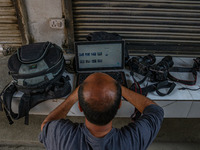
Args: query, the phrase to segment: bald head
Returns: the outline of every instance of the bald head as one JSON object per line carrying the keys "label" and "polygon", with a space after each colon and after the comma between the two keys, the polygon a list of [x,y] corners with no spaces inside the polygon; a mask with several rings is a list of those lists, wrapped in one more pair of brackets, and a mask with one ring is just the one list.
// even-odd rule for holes
{"label": "bald head", "polygon": [[[86,78],[86,79],[80,87],[79,90],[79,102],[87,119],[92,122],[93,123],[101,119],[99,116],[112,114],[111,120],[107,119],[110,121],[113,119],[119,107],[120,102],[121,98],[121,88],[120,86],[113,78],[106,74],[102,73],[95,73]],[[87,114],[90,115],[90,113],[96,113],[96,116],[93,117],[97,120],[93,122],[89,120]]]}
{"label": "bald head", "polygon": [[102,73],[95,73],[90,76],[84,81],[83,96],[85,101],[91,105],[91,108],[95,109],[93,110],[101,111],[108,108],[109,106],[113,104],[116,97],[117,93],[116,81],[114,79],[107,75]]}

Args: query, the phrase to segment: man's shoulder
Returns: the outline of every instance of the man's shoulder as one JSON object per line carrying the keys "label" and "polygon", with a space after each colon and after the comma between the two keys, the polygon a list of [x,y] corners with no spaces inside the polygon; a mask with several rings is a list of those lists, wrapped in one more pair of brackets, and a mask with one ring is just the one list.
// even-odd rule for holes
{"label": "man's shoulder", "polygon": [[163,108],[158,105],[154,104],[152,104],[148,106],[144,109],[144,113],[147,112],[159,112],[164,114]]}
{"label": "man's shoulder", "polygon": [[72,143],[73,140],[76,139],[75,141],[78,141],[81,136],[80,136],[82,133],[82,124],[77,123],[73,123],[71,120],[67,119],[60,119],[62,120],[57,120],[49,122],[45,125],[41,133],[40,134],[39,138],[40,142],[42,142],[48,150],[47,146],[48,147],[50,147],[53,149],[59,149],[58,147],[65,149],[65,143]]}
{"label": "man's shoulder", "polygon": [[44,135],[47,135],[47,132],[49,136],[50,135],[54,136],[56,134],[62,134],[62,132],[68,133],[72,130],[77,130],[81,128],[82,127],[82,123],[73,123],[71,120],[67,119],[59,119],[61,120],[57,120],[51,121],[46,123],[41,133]]}
{"label": "man's shoulder", "polygon": [[[124,134],[129,134],[131,133],[133,135],[137,133],[147,131],[145,130],[151,131],[155,130],[160,129],[161,125],[162,122],[164,117],[164,113],[163,109],[159,106],[154,104],[147,106],[144,110],[143,114],[138,119],[133,121],[127,125],[118,130],[118,131],[123,133]],[[155,134],[157,134],[156,132]]]}
{"label": "man's shoulder", "polygon": [[82,126],[82,123],[73,123],[71,120],[67,119],[60,119],[62,120],[57,120],[51,121],[45,124],[45,125],[40,135],[41,138],[43,138],[47,136],[48,134],[48,136],[52,136],[53,137],[57,135],[62,135],[60,134],[65,133],[67,136],[67,134],[71,134],[71,132],[77,130],[81,130]]}
{"label": "man's shoulder", "polygon": [[160,106],[152,104],[146,107],[141,117],[135,121],[134,121],[123,127],[119,130],[120,135],[124,135],[120,138],[124,138],[135,143],[132,145],[139,145],[144,148],[141,149],[146,149],[148,146],[155,138],[161,126],[161,124],[163,120],[164,112],[162,108]]}
{"label": "man's shoulder", "polygon": [[69,119],[59,119],[61,120],[57,120],[49,122],[49,124],[51,124],[55,127],[56,126],[58,128],[65,128],[63,127],[67,128],[71,127],[76,128],[82,127],[83,123],[78,123],[74,122],[76,123],[73,122]]}

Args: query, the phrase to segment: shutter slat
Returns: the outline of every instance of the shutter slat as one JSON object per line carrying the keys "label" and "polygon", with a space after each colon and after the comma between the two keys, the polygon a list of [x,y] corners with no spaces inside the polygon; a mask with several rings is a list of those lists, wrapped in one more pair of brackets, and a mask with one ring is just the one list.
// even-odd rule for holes
{"label": "shutter slat", "polygon": [[14,16],[16,13],[14,8],[6,7],[0,7],[0,16]]}
{"label": "shutter slat", "polygon": [[92,20],[94,18],[99,18],[100,20],[105,18],[110,19],[118,19],[120,21],[119,19],[132,19],[132,21],[135,19],[151,19],[152,21],[155,20],[170,20],[168,21],[172,20],[176,20],[174,21],[178,20],[179,22],[179,20],[186,21],[200,21],[200,18],[187,18],[181,17],[183,18],[178,17],[174,17],[168,16],[164,17],[163,15],[163,17],[157,16],[127,16],[111,15],[83,15],[79,14],[81,15],[74,15],[74,19],[75,19],[74,21],[76,22],[76,17],[77,19],[77,20],[81,18],[81,19],[84,18],[88,18]]}
{"label": "shutter slat", "polygon": [[5,2],[10,2],[11,4],[11,0],[0,0],[0,3]]}
{"label": "shutter slat", "polygon": [[[173,25],[157,24],[142,24],[122,23],[118,24],[111,22],[113,23],[93,23],[89,22],[91,23],[75,23],[75,27],[77,27],[77,29],[82,28],[97,28],[95,27],[100,28],[98,27],[104,28],[104,26],[107,28],[125,28],[129,29],[141,27],[141,28],[145,27],[150,27],[155,28],[153,27],[167,29],[171,28],[179,30],[179,29],[182,30],[190,30],[197,29],[199,32],[200,26],[192,26],[186,25],[188,26],[184,25],[181,26],[177,25]],[[150,28],[146,28],[148,29]]]}
{"label": "shutter slat", "polygon": [[5,2],[3,2],[1,3],[0,1],[0,6],[3,7],[10,7],[14,5],[10,2],[6,2],[8,3]]}
{"label": "shutter slat", "polygon": [[[200,40],[200,36],[198,35],[191,35],[183,36],[177,35],[173,35],[157,34],[158,35],[154,34],[148,34],[150,35],[146,34],[147,35],[136,34],[130,35],[132,34],[122,34],[120,35],[124,37],[124,39],[130,38],[135,39],[144,38],[142,39],[147,38],[156,39],[154,38],[159,39],[175,39],[173,40],[177,39],[181,39],[185,40],[183,39],[193,40],[193,43],[197,42],[195,40],[199,41]],[[85,37],[88,35],[84,34],[80,35],[81,34],[77,34],[79,38],[80,37]]]}
{"label": "shutter slat", "polygon": [[[132,34],[135,35],[142,35],[140,34],[147,35],[171,35],[186,36],[200,36],[200,32],[199,34],[197,33],[177,33],[171,32],[173,33],[163,32],[146,32],[130,31],[118,31],[118,33],[122,35],[122,33],[125,37],[126,35],[128,36]],[[80,36],[86,36],[88,32],[95,32],[94,30],[92,31],[76,31],[75,34],[78,34]]]}
{"label": "shutter slat", "polygon": [[21,35],[19,31],[20,30],[0,30],[0,37],[20,37]]}
{"label": "shutter slat", "polygon": [[86,18],[87,20],[80,20],[74,23],[75,26],[83,25],[87,26],[96,25],[113,25],[117,26],[116,25],[135,26],[137,25],[148,26],[155,26],[168,27],[185,28],[200,28],[200,21],[186,21],[188,22],[180,21],[175,21],[177,22],[171,21],[165,21],[155,20],[153,21],[145,19],[131,21],[127,19],[123,20],[123,22],[119,22],[119,19],[105,19],[99,20],[97,19],[92,21],[88,21],[88,19]]}
{"label": "shutter slat", "polygon": [[0,24],[9,23],[17,24],[17,18],[14,16],[0,16]]}
{"label": "shutter slat", "polygon": [[0,0],[0,7],[9,7],[13,6],[13,4],[11,0]]}
{"label": "shutter slat", "polygon": [[158,9],[146,8],[144,12],[144,9],[140,8],[127,8],[125,9],[117,7],[114,7],[107,9],[99,7],[91,7],[93,8],[87,7],[79,7],[81,8],[77,7],[79,8],[74,8],[75,11],[76,9],[76,14],[87,13],[95,13],[93,14],[99,13],[103,13],[101,12],[108,13],[121,13],[118,11],[123,11],[123,14],[128,14],[135,13],[133,14],[142,13],[150,13],[154,14],[158,13],[167,14],[174,14],[178,15],[177,13],[181,14],[183,12],[185,13],[195,15],[191,13],[198,13],[200,12],[199,8],[195,10],[194,9],[190,10],[184,9],[176,10],[178,9],[168,9],[164,8],[162,9]]}
{"label": "shutter slat", "polygon": [[123,5],[121,2],[113,1],[92,1],[94,2],[88,1],[80,1],[74,2],[75,9],[79,9],[80,7],[85,8],[83,7],[88,7],[92,8],[97,7],[101,8],[102,7],[117,7],[124,8],[122,7],[129,8],[137,8],[135,9],[144,8],[155,8],[162,9],[160,8],[177,9],[194,9],[198,10],[200,6],[197,4],[199,4],[198,1],[194,1],[198,3],[192,3],[192,1],[188,1],[191,3],[187,3],[187,1],[184,1],[184,3],[178,3],[170,1],[169,0],[165,2],[157,1],[158,2],[153,1],[145,2],[147,3],[140,1],[135,1],[131,0],[133,1],[123,1]]}
{"label": "shutter slat", "polygon": [[[192,43],[193,45],[194,41],[192,40],[193,41],[189,40],[170,40],[156,39],[151,39],[153,38],[149,39],[140,39],[136,38],[138,39],[132,39],[134,38],[128,39],[129,38],[125,39],[127,43],[132,42],[130,43],[135,42],[157,42],[172,43],[174,44],[179,43]],[[85,37],[75,37],[79,40],[77,41],[85,41],[86,40]],[[196,43],[200,44],[200,41],[199,40],[194,43]],[[153,45],[158,45],[156,44],[155,44]]]}
{"label": "shutter slat", "polygon": [[7,37],[0,37],[0,44],[7,44],[5,43],[9,44],[8,43],[10,44],[15,43],[19,44],[23,42],[22,41],[20,37],[19,38]]}
{"label": "shutter slat", "polygon": [[189,32],[194,33],[200,33],[200,28],[175,28],[174,26],[174,28],[158,26],[154,26],[148,25],[149,26],[140,25],[142,26],[136,25],[137,26],[132,26],[132,28],[129,27],[131,26],[119,26],[115,25],[111,26],[101,25],[96,25],[92,26],[75,26],[75,31],[81,30],[85,31],[83,30],[94,30],[94,29],[98,31],[108,31],[106,30],[113,31],[133,31],[137,30],[144,31],[151,31],[158,32],[156,31],[164,32],[162,31],[167,32],[179,32],[184,33],[182,32],[187,33]]}
{"label": "shutter slat", "polygon": [[160,3],[160,4],[164,3],[179,4],[200,4],[200,2],[197,0],[190,1],[180,0],[123,0],[125,1],[117,0],[112,0],[114,1],[110,0],[111,1],[106,0],[102,1],[103,0],[84,0],[86,1],[82,0],[73,0],[74,4],[87,3],[93,4],[94,3],[105,3],[110,2],[108,3],[113,2],[123,2],[123,4],[130,3],[128,2],[140,3],[142,2],[147,5],[150,3]]}
{"label": "shutter slat", "polygon": [[18,30],[18,25],[16,24],[0,24],[0,31],[9,30],[13,30],[11,29],[15,30]]}
{"label": "shutter slat", "polygon": [[144,11],[146,10],[140,11],[123,10],[112,10],[108,9],[110,10],[78,10],[73,14],[76,15],[83,15],[81,16],[86,15],[112,15],[116,16],[114,15],[123,16],[147,16],[164,17],[170,16],[173,17],[181,17],[186,19],[189,18],[199,18],[200,16],[200,14],[196,12],[193,13],[189,12],[165,12],[157,11],[159,12],[155,11]]}

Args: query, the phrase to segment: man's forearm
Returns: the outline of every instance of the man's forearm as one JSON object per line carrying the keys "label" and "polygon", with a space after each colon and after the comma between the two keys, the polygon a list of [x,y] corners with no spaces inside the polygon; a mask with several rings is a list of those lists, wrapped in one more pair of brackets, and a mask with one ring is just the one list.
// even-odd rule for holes
{"label": "man's forearm", "polygon": [[122,96],[126,99],[133,105],[142,113],[146,107],[152,104],[157,104],[153,102],[153,101],[146,97],[142,95],[132,91],[123,86],[121,86],[122,88]]}
{"label": "man's forearm", "polygon": [[74,90],[72,94],[68,95],[70,96],[66,98],[64,102],[63,102],[57,107],[46,117],[41,126],[41,130],[42,130],[44,125],[48,122],[55,120],[64,119],[66,118],[66,116],[71,108],[78,100],[78,93],[77,95],[78,88]]}

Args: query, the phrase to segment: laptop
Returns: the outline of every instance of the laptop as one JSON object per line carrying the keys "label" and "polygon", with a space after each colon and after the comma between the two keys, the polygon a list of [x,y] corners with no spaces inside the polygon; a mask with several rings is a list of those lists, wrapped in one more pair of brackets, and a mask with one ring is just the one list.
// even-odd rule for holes
{"label": "laptop", "polygon": [[111,76],[112,77],[122,85],[127,87],[127,84],[124,72],[123,71],[125,65],[124,48],[124,41],[96,41],[94,42],[91,41],[87,42],[76,42],[75,45],[75,58],[76,68],[77,74],[76,87],[82,83],[89,75],[96,72],[100,72],[105,73]]}

